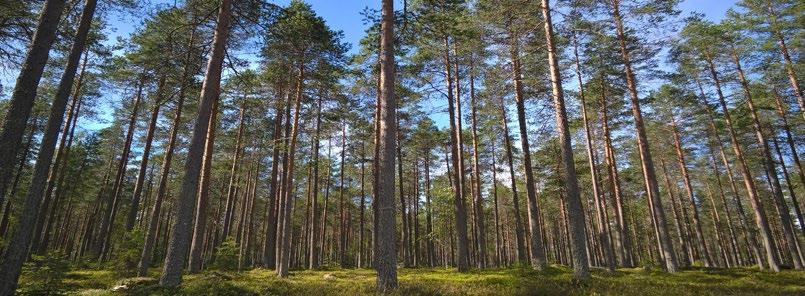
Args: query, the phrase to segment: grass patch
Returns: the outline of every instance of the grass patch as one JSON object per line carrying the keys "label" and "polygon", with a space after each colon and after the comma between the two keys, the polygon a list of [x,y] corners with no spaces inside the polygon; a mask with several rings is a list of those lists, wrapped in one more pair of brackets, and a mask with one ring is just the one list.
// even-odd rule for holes
{"label": "grass patch", "polygon": [[[787,270],[780,273],[761,272],[753,269],[714,269],[696,268],[672,274],[656,271],[648,271],[641,268],[621,269],[613,273],[594,269],[591,280],[579,283],[573,280],[571,269],[561,266],[553,266],[544,271],[535,271],[523,268],[475,270],[465,273],[443,268],[399,269],[399,289],[391,295],[636,295],[644,296],[655,295],[805,295],[805,272]],[[184,276],[182,286],[174,289],[161,288],[155,283],[160,269],[151,269],[150,278],[122,278],[119,273],[103,270],[70,270],[63,281],[64,289],[71,295],[311,295],[375,295],[375,271],[366,269],[331,269],[318,271],[302,270],[292,271],[288,279],[278,279],[273,270],[257,269],[243,272],[209,271],[199,274]],[[22,288],[33,279],[22,278]]]}

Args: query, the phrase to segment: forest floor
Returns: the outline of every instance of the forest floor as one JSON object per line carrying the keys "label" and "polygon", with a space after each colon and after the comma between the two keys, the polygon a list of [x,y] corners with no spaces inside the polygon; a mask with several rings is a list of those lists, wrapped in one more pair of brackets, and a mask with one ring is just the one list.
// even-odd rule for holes
{"label": "forest floor", "polygon": [[[805,295],[805,271],[794,271],[788,270],[778,273],[761,272],[754,269],[692,269],[672,274],[639,268],[621,269],[614,273],[594,269],[591,280],[577,284],[572,278],[572,270],[565,267],[551,267],[547,270],[540,272],[517,268],[472,271],[467,273],[459,273],[452,269],[399,269],[399,288],[393,295],[642,295]],[[289,279],[277,279],[273,270],[256,269],[239,273],[208,271],[201,274],[185,276],[181,289],[161,289],[156,284],[159,270],[154,268],[152,278],[127,278],[115,272],[106,270],[74,270],[67,272],[60,284],[62,291],[69,295],[341,295],[374,295],[375,274],[373,270],[363,269],[340,269],[309,271],[292,271]],[[24,275],[19,285],[22,291],[36,280]]]}

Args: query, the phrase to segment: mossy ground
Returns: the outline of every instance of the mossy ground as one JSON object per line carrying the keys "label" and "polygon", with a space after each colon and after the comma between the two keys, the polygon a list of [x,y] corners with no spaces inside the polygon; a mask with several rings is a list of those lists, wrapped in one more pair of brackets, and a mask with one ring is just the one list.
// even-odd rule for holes
{"label": "mossy ground", "polygon": [[[641,268],[621,269],[614,273],[594,269],[592,279],[578,284],[572,278],[572,270],[565,267],[553,267],[541,272],[517,268],[472,271],[467,273],[459,273],[452,269],[399,269],[399,288],[394,294],[399,295],[642,295],[805,295],[805,272],[787,270],[780,273],[761,272],[753,269],[694,269],[671,274],[658,271],[647,271]],[[309,271],[292,271],[289,279],[278,279],[272,270],[256,269],[239,273],[211,271],[196,275],[185,275],[181,288],[163,289],[156,285],[159,269],[153,269],[150,278],[126,278],[105,270],[75,270],[69,272],[63,282],[64,288],[71,295],[341,295],[370,295],[377,294],[374,290],[375,272],[365,269],[340,269]],[[23,277],[20,283],[22,287],[34,279]],[[127,287],[113,292],[113,288],[122,285]]]}

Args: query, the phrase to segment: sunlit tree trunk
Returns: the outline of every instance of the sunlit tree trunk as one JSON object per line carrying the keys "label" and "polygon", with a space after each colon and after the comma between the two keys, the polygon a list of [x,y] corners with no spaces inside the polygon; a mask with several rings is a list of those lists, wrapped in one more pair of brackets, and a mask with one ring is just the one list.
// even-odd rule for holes
{"label": "sunlit tree trunk", "polygon": [[185,166],[185,173],[180,193],[176,201],[177,210],[175,214],[175,219],[160,280],[160,286],[178,286],[181,282],[181,271],[187,259],[191,243],[193,215],[201,171],[207,128],[210,120],[214,102],[219,100],[220,94],[220,85],[225,47],[229,33],[231,10],[231,0],[222,0],[219,8],[217,25],[215,29],[210,55],[201,92],[197,118],[194,124]]}
{"label": "sunlit tree trunk", "polygon": [[[778,258],[775,252],[776,247],[766,215],[756,189],[755,183],[743,154],[743,150],[738,140],[734,127],[721,87],[721,83],[715,68],[712,58],[709,56],[705,56],[709,71],[714,82],[720,105],[730,136],[732,146],[740,167],[745,187],[755,215],[755,221],[757,225],[766,254],[767,265],[773,272],[779,272],[780,270]],[[763,266],[761,260],[758,260],[758,266]]]}
{"label": "sunlit tree trunk", "polygon": [[660,200],[659,187],[658,187],[656,175],[643,120],[634,73],[632,69],[632,64],[630,54],[627,47],[625,31],[620,11],[620,0],[612,0],[612,13],[617,30],[617,37],[619,41],[620,48],[628,92],[631,100],[633,117],[635,122],[638,151],[640,156],[643,175],[648,198],[651,199],[652,206],[651,210],[655,215],[657,224],[656,228],[664,258],[666,271],[673,273],[677,267],[676,257],[673,250],[673,246],[670,239],[664,211]]}
{"label": "sunlit tree trunk", "polygon": [[519,47],[519,41],[516,37],[512,39],[511,50],[511,54],[517,113],[521,143],[523,151],[523,164],[525,172],[525,180],[528,206],[529,228],[530,241],[529,242],[530,258],[532,267],[538,270],[542,270],[547,264],[542,242],[541,227],[539,223],[539,209],[537,205],[536,189],[534,186],[535,181],[534,179],[528,137],[527,125],[525,115],[525,105],[523,91]]}
{"label": "sunlit tree trunk", "polygon": [[[559,67],[549,4],[549,0],[542,0],[541,10],[543,15],[547,49],[555,114],[560,143],[560,150],[564,174],[563,179],[567,196],[566,200],[570,219],[570,242],[573,253],[574,276],[578,279],[586,279],[590,277],[588,263],[588,259],[583,251],[586,247],[587,242],[584,233],[584,216],[578,184],[566,108],[563,94],[561,73]],[[603,227],[607,222],[601,212],[607,209],[602,207],[598,201],[598,207],[599,215],[598,219],[602,229],[601,239],[607,251],[608,267],[611,272],[615,270],[615,261],[612,246],[609,242],[607,234],[603,232]],[[588,152],[593,152],[585,112],[583,116],[588,143]],[[593,174],[594,192],[595,198],[599,199],[597,174]],[[592,154],[589,153],[591,171],[595,171]]]}
{"label": "sunlit tree trunk", "polygon": [[[190,67],[190,52],[185,56],[183,74],[175,108],[175,113],[169,134],[161,167],[160,174],[160,179],[158,184],[154,202],[151,211],[150,219],[145,234],[142,251],[138,262],[137,273],[138,276],[146,276],[152,259],[157,237],[158,225],[162,204],[166,196],[167,188],[170,176],[170,170],[176,141],[180,127],[185,97],[186,88],[189,83]],[[190,39],[190,44],[192,44],[196,31],[192,31]]]}
{"label": "sunlit tree trunk", "polygon": [[600,98],[601,112],[600,120],[601,124],[604,144],[604,151],[607,168],[608,177],[610,184],[612,197],[614,196],[615,203],[614,207],[616,219],[616,223],[621,241],[624,261],[621,263],[625,267],[633,267],[636,262],[632,248],[629,226],[625,218],[626,215],[620,181],[619,173],[615,156],[614,149],[611,138],[608,115],[608,109],[607,90],[603,76],[600,78],[601,88],[601,94]]}
{"label": "sunlit tree trunk", "polygon": [[694,195],[693,188],[691,184],[690,178],[684,153],[682,146],[681,139],[675,117],[672,114],[671,119],[671,126],[674,142],[678,165],[683,179],[684,186],[692,212],[697,247],[702,256],[705,267],[710,267],[713,263],[711,258],[710,251],[704,239],[702,228],[699,216],[699,210]]}
{"label": "sunlit tree trunk", "polygon": [[[7,187],[11,181],[14,166],[32,108],[36,99],[38,86],[48,59],[51,47],[55,39],[64,5],[68,1],[60,0],[47,0],[42,7],[34,35],[24,61],[22,65],[9,101],[8,107],[0,133],[0,206],[4,201]],[[84,40],[78,52],[83,52],[83,46]],[[2,285],[11,287],[11,283]]]}
{"label": "sunlit tree trunk", "polygon": [[391,291],[397,287],[396,253],[394,205],[394,174],[381,174],[377,172],[389,172],[393,170],[395,157],[396,121],[396,115],[397,103],[394,95],[395,75],[393,17],[394,18],[393,0],[382,0],[380,47],[380,96],[378,100],[378,121],[377,138],[378,150],[375,171],[376,176],[375,191],[375,217],[374,266],[377,271],[377,289],[382,292]]}
{"label": "sunlit tree trunk", "polygon": [[145,145],[143,149],[139,170],[132,197],[126,222],[126,231],[131,231],[134,227],[139,208],[140,201],[145,183],[150,153],[159,114],[159,109],[164,102],[162,102],[166,76],[163,74],[158,83],[153,107],[150,117],[145,140]]}
{"label": "sunlit tree trunk", "polygon": [[473,57],[471,57],[470,66],[470,82],[471,118],[473,154],[472,153],[473,161],[472,166],[474,188],[473,205],[474,213],[476,224],[476,248],[479,254],[478,268],[486,268],[486,228],[484,224],[484,218],[483,205],[484,201],[481,192],[481,181],[479,159],[477,127],[477,111],[474,79],[475,81],[475,72]]}
{"label": "sunlit tree trunk", "polygon": [[761,126],[757,111],[755,107],[747,79],[741,66],[740,60],[734,48],[730,51],[738,73],[739,80],[743,90],[747,105],[749,107],[754,129],[755,135],[760,146],[763,158],[763,165],[766,172],[770,179],[773,198],[772,199],[779,213],[782,224],[782,232],[792,258],[795,269],[803,269],[803,264],[800,259],[799,252],[795,245],[796,241],[795,232],[792,226],[790,212],[784,198],[770,148]]}
{"label": "sunlit tree trunk", "polygon": [[288,165],[284,171],[283,184],[284,191],[282,197],[283,201],[282,224],[282,232],[277,235],[281,237],[279,251],[280,249],[277,271],[278,277],[283,278],[288,276],[291,253],[292,222],[291,215],[294,202],[293,198],[295,158],[296,148],[299,131],[299,119],[301,111],[301,102],[303,95],[304,85],[304,68],[300,63],[295,96],[293,103],[294,107],[294,113],[289,142],[289,146],[287,147]]}
{"label": "sunlit tree trunk", "polygon": [[[604,217],[604,212],[606,208],[601,206],[601,201],[604,197],[600,187],[600,180],[595,162],[595,155],[592,136],[590,130],[590,125],[588,121],[586,106],[586,101],[584,91],[584,84],[581,75],[581,71],[576,41],[574,35],[574,53],[575,69],[578,80],[579,88],[579,92],[578,96],[580,100],[582,119],[585,133],[586,149],[591,177],[592,190],[596,205],[596,216],[599,229],[603,231],[605,226],[608,222]],[[607,263],[607,267],[609,271],[614,271],[616,266],[613,245],[606,233],[599,231],[599,239],[604,246]],[[623,259],[623,248],[619,247],[620,254]],[[549,55],[553,58],[553,52]]]}
{"label": "sunlit tree trunk", "polygon": [[[793,136],[786,117],[786,113],[779,95],[774,89],[773,94],[775,101],[777,111],[781,119],[781,127],[786,137],[786,142],[787,142],[793,164],[796,168],[801,184],[805,184],[805,173],[802,168]],[[800,230],[805,234],[805,224],[799,203],[796,198],[794,192],[790,190],[792,201],[798,221],[800,226]],[[785,163],[781,160],[781,167],[785,168]],[[787,183],[791,184],[789,180]]]}
{"label": "sunlit tree trunk", "polygon": [[444,42],[445,49],[444,58],[444,62],[446,74],[448,99],[448,108],[450,124],[450,135],[451,157],[454,173],[452,176],[454,192],[455,222],[458,252],[456,264],[458,268],[459,272],[466,272],[469,268],[469,254],[467,230],[467,220],[463,181],[461,169],[461,149],[459,135],[461,132],[458,126],[459,119],[456,115],[457,113],[455,103],[456,99],[453,92],[452,65],[449,51],[450,45],[449,38],[445,37]]}
{"label": "sunlit tree trunk", "polygon": [[190,254],[188,268],[188,273],[196,273],[200,271],[203,264],[204,238],[206,237],[207,219],[208,213],[207,208],[211,183],[212,157],[214,153],[214,145],[216,132],[218,124],[217,116],[219,111],[219,102],[215,100],[206,133],[206,137],[202,167],[202,172],[196,204],[196,214],[194,220],[193,234],[191,242]]}
{"label": "sunlit tree trunk", "polygon": [[522,264],[527,264],[528,260],[525,242],[523,224],[521,218],[521,213],[519,205],[519,197],[516,182],[512,147],[511,138],[509,133],[507,115],[507,108],[502,96],[501,97],[501,104],[502,112],[501,116],[502,120],[503,133],[507,162],[510,176],[512,195],[512,205],[514,213],[515,223],[515,234],[517,258],[518,262]]}
{"label": "sunlit tree trunk", "polygon": [[[0,268],[0,295],[14,295],[22,266],[26,259],[34,233],[34,225],[40,209],[40,201],[44,192],[48,173],[52,162],[58,134],[63,121],[68,102],[68,96],[72,87],[78,65],[86,43],[88,34],[96,6],[96,0],[88,0],[82,12],[75,38],[69,54],[67,62],[52,103],[50,113],[43,136],[30,188],[26,197],[20,217],[18,221],[18,226],[7,245]],[[4,171],[11,171],[15,162],[16,152],[22,137],[30,110],[27,110],[25,118],[21,119],[21,128],[17,131],[9,131],[5,129],[0,137],[4,147],[8,139],[16,142],[12,149],[0,148],[5,153],[10,153],[9,161],[3,160],[0,164]],[[15,89],[12,99],[12,109],[14,104],[14,99],[22,99]],[[46,2],[43,15],[49,14],[48,5],[54,4]],[[23,85],[17,84],[17,88],[26,86],[25,78],[19,80]],[[38,76],[33,83],[28,85],[35,89],[38,82]],[[10,120],[20,119],[12,116],[12,111],[5,119]],[[35,94],[35,90],[28,89],[21,92]],[[29,66],[27,61],[23,67],[25,72]],[[0,182],[7,183],[4,175]],[[47,57],[46,49],[42,57]],[[35,47],[38,36],[35,36]],[[46,58],[40,62],[45,63]],[[22,77],[27,73],[23,72]]]}
{"label": "sunlit tree trunk", "polygon": [[113,185],[111,194],[107,200],[107,206],[103,218],[101,226],[101,236],[100,241],[101,245],[99,257],[99,261],[103,261],[110,256],[111,240],[116,215],[118,210],[123,188],[125,175],[129,159],[134,132],[136,125],[138,113],[142,98],[142,94],[145,82],[145,75],[142,74],[137,88],[137,92],[133,103],[127,131],[123,148],[117,167],[117,171]]}

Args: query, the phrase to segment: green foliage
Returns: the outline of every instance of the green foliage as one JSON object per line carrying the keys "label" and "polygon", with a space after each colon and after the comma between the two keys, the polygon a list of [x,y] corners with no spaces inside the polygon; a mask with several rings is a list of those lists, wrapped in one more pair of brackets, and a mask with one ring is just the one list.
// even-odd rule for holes
{"label": "green foliage", "polygon": [[20,289],[17,291],[19,295],[63,295],[66,291],[63,281],[69,268],[69,262],[64,254],[60,252],[55,251],[42,255],[33,255],[31,259],[24,264],[22,276],[28,280],[21,282]]}
{"label": "green foliage", "polygon": [[115,252],[115,255],[110,262],[112,268],[115,272],[125,276],[130,276],[134,275],[135,269],[139,260],[144,242],[144,236],[138,229],[124,234]]}
{"label": "green foliage", "polygon": [[214,267],[221,270],[237,270],[238,265],[239,249],[233,238],[228,238],[216,249],[216,253],[215,258]]}
{"label": "green foliage", "polygon": [[222,273],[213,272],[206,274],[197,280],[188,283],[182,290],[183,294],[188,295],[232,296],[245,295],[258,295],[255,292],[243,287],[236,285],[232,283],[232,278]]}

